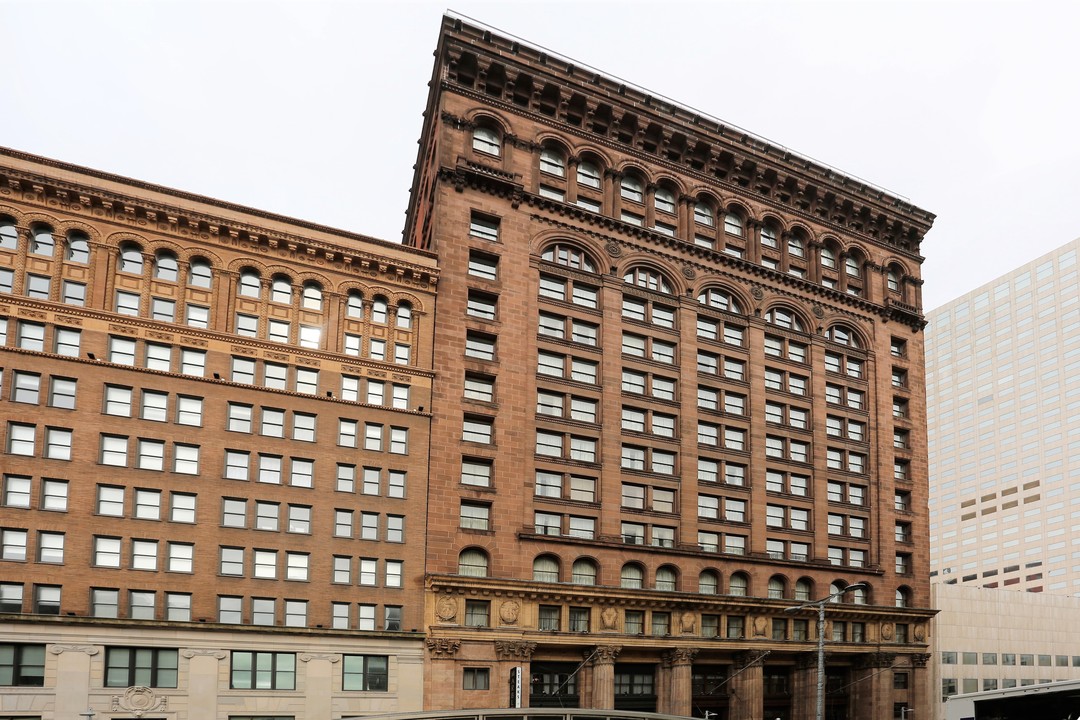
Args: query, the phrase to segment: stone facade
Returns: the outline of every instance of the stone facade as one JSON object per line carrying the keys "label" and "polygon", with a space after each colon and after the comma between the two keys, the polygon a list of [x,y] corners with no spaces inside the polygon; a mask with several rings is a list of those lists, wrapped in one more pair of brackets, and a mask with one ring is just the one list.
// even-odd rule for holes
{"label": "stone facade", "polygon": [[441,268],[435,364],[440,373],[433,406],[429,531],[426,619],[429,635],[426,695],[429,708],[505,707],[511,668],[521,667],[530,681],[526,704],[635,709],[731,719],[812,717],[816,612],[784,610],[862,581],[871,587],[828,609],[829,716],[878,719],[907,707],[927,709],[925,661],[930,601],[927,581],[926,482],[919,244],[933,217],[893,196],[573,63],[448,17],[439,42],[405,235],[407,244],[436,252]]}

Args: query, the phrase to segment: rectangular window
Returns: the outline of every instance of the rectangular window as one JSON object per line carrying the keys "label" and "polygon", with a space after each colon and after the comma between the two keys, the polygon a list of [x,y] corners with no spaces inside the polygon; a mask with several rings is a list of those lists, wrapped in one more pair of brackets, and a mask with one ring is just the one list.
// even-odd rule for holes
{"label": "rectangular window", "polygon": [[385,692],[388,688],[388,656],[374,655],[343,655],[342,660],[342,691],[358,691]]}
{"label": "rectangular window", "polygon": [[44,687],[45,645],[0,643],[0,686],[19,686]]}
{"label": "rectangular window", "polygon": [[291,653],[255,652],[232,651],[230,688],[238,689],[294,690],[296,681],[296,655]]}

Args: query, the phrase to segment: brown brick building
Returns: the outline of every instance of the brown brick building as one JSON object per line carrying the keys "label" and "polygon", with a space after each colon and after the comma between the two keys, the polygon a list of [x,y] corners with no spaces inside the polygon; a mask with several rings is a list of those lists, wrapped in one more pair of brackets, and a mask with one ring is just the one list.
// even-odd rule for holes
{"label": "brown brick building", "polygon": [[405,236],[406,244],[437,253],[440,267],[428,515],[426,704],[428,708],[505,707],[513,667],[524,671],[523,705],[639,709],[733,720],[813,718],[816,674],[816,610],[784,610],[836,593],[828,612],[827,718],[900,718],[903,707],[929,712],[926,660],[928,618],[925,419],[919,246],[934,216],[886,192],[566,60],[448,16],[439,40]]}
{"label": "brown brick building", "polygon": [[152,709],[167,718],[295,716],[327,719],[355,713],[421,708],[422,591],[434,294],[438,274],[432,254],[10,151],[0,151],[0,466],[0,687],[0,717],[69,718],[89,707],[121,717]]}

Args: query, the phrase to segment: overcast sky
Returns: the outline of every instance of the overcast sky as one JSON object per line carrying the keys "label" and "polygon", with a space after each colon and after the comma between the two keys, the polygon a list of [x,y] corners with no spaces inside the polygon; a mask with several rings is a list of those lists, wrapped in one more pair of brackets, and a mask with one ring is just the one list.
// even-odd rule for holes
{"label": "overcast sky", "polygon": [[926,310],[942,304],[1080,235],[1080,146],[1076,131],[1080,114],[1080,2],[888,1],[534,2],[397,2],[113,1],[0,0],[3,64],[0,74],[0,145],[399,242],[441,14],[449,9],[723,120],[894,192],[938,216],[923,245]]}

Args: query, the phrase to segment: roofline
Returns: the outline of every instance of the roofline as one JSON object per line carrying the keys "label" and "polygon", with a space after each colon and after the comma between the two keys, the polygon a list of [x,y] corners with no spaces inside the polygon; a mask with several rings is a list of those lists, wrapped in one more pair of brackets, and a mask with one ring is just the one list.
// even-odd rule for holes
{"label": "roofline", "polygon": [[[29,153],[0,145],[0,158],[9,158],[54,168],[61,171],[81,174],[97,179],[129,186],[136,189],[168,195],[181,200],[199,203],[224,210],[252,216],[342,238],[386,247],[429,258],[436,258],[435,253],[394,242],[255,208],[169,187]],[[43,176],[42,180],[64,181],[60,178]]]}

